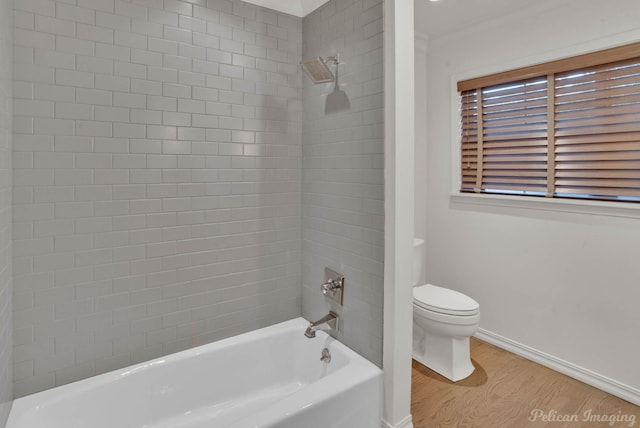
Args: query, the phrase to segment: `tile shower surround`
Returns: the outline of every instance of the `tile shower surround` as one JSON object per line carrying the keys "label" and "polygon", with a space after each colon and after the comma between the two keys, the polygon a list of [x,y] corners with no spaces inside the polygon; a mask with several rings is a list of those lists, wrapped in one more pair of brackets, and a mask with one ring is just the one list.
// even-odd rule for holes
{"label": "tile shower surround", "polygon": [[0,428],[4,426],[10,410],[13,396],[12,374],[13,370],[12,361],[12,315],[11,311],[12,291],[12,261],[11,190],[11,165],[12,135],[11,127],[12,119],[11,101],[12,95],[12,53],[12,23],[11,2],[7,0],[0,0]]}
{"label": "tile shower surround", "polygon": [[[13,172],[14,384],[17,397],[291,318],[301,314],[301,76],[300,69],[302,20],[238,1],[216,0],[19,0],[14,2]],[[0,293],[8,293],[7,264],[0,264]],[[7,219],[7,188],[1,188],[0,218]],[[0,364],[8,359],[5,330],[0,337]],[[5,227],[0,226],[0,252],[5,257],[8,244]],[[0,317],[7,318],[7,306],[0,308]],[[0,365],[0,376],[7,379],[7,369]],[[6,120],[1,120],[0,130],[7,131]],[[0,150],[8,150],[4,139]]]}
{"label": "tile shower surround", "polygon": [[[14,3],[14,259],[14,376],[16,397],[300,315],[303,299],[307,318],[327,309],[325,302],[313,292],[326,264],[346,273],[351,290],[345,299],[342,340],[375,363],[381,362],[383,217],[382,86],[382,6],[380,1],[333,0],[303,20],[236,1],[218,0],[57,0],[23,0]],[[339,51],[343,56],[339,82],[350,98],[352,110],[331,117],[323,115],[323,102],[330,85],[312,86],[306,81],[302,103],[302,27],[306,26],[306,55]],[[303,120],[307,141],[302,147]],[[302,176],[302,158],[308,171]]]}
{"label": "tile shower surround", "polygon": [[[303,58],[325,57],[339,53],[341,60],[338,76],[340,89],[347,93],[351,109],[332,114],[325,114],[325,99],[333,90],[334,84],[315,85],[305,77],[303,83],[303,196],[303,316],[308,319],[319,319],[331,308],[340,314],[342,326],[338,339],[381,367],[382,361],[383,285],[384,267],[384,174],[383,11],[383,0],[333,0],[303,19]],[[319,279],[323,279],[325,265],[345,276],[344,307],[331,306],[318,291]]]}

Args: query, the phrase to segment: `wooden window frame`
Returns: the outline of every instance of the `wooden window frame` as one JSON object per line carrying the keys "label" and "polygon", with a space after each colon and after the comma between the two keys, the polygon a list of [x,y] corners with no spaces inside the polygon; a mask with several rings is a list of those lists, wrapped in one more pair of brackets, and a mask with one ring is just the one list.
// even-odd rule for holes
{"label": "wooden window frame", "polygon": [[[475,78],[457,81],[457,91],[462,94],[466,91],[476,91],[480,101],[477,107],[481,118],[482,118],[482,90],[500,85],[516,83],[528,79],[542,78],[547,79],[547,145],[547,190],[545,196],[550,197],[568,197],[564,195],[555,195],[555,137],[556,133],[555,102],[556,98],[554,92],[556,85],[555,76],[574,71],[579,72],[584,69],[630,60],[637,60],[640,64],[640,43],[634,43],[616,47],[576,56],[525,67]],[[482,119],[478,122],[478,143],[477,152],[478,174],[476,178],[477,183],[474,189],[476,193],[484,193],[482,189],[483,133]],[[612,201],[640,202],[640,196],[634,194],[631,198],[609,197],[602,198]],[[601,198],[583,195],[579,199],[596,200]],[[526,192],[516,192],[517,195],[527,195]],[[497,192],[508,194],[510,192]]]}

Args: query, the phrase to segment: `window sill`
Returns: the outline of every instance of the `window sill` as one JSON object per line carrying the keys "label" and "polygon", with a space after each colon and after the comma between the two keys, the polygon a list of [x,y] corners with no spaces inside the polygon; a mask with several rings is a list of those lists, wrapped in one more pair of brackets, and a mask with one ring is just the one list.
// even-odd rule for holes
{"label": "window sill", "polygon": [[454,193],[450,195],[450,200],[453,205],[469,207],[497,207],[574,213],[592,215],[631,218],[636,218],[640,219],[640,203],[598,201],[586,200],[557,199],[551,198],[520,196],[512,196],[493,194]]}

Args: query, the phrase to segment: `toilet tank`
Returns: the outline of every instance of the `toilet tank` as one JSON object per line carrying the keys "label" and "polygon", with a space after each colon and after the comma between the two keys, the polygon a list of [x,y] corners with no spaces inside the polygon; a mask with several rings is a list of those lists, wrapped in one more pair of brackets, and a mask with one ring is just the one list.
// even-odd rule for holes
{"label": "toilet tank", "polygon": [[425,283],[425,241],[419,238],[414,238],[413,249],[413,269],[414,273],[413,278],[413,285],[416,286],[421,285]]}

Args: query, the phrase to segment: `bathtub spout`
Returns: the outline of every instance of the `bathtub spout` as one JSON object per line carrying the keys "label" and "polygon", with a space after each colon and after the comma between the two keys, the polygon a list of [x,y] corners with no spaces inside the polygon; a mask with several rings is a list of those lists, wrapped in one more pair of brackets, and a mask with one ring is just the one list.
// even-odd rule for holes
{"label": "bathtub spout", "polygon": [[317,321],[310,324],[304,333],[306,337],[310,338],[314,338],[316,335],[316,331],[323,330],[338,330],[338,315],[331,311],[328,315]]}

